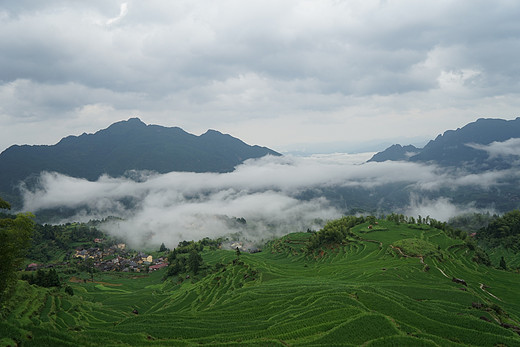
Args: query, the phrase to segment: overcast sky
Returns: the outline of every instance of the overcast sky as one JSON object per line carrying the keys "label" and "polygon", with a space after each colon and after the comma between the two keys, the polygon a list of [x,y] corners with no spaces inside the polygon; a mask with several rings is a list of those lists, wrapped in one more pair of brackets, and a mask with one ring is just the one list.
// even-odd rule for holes
{"label": "overcast sky", "polygon": [[370,150],[382,142],[419,143],[449,129],[456,129],[481,117],[513,119],[520,115],[520,2],[516,0],[396,1],[391,0],[249,1],[177,1],[164,0],[142,1],[42,1],[4,0],[0,5],[0,152],[12,144],[53,144],[69,134],[92,133],[117,121],[138,116],[146,123],[180,127],[198,135],[211,128],[237,137],[250,144],[259,144],[279,151],[304,150],[312,152]]}

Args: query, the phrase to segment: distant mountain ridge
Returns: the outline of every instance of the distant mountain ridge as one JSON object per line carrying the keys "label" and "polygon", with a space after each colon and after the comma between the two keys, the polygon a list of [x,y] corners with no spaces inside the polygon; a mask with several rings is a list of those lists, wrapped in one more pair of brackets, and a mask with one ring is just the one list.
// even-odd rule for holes
{"label": "distant mountain ridge", "polygon": [[232,172],[234,167],[248,159],[271,155],[279,156],[280,154],[266,147],[251,146],[238,139],[211,129],[199,136],[188,133],[177,127],[165,127],[157,125],[147,125],[138,118],[132,118],[126,121],[117,122],[93,134],[83,134],[79,136],[67,136],[55,145],[13,145],[0,154],[0,191],[11,195],[16,184],[20,181],[44,171],[54,171],[71,176],[94,180],[104,173],[114,177],[122,175],[129,170],[151,170],[160,173],[175,171],[204,172]]}
{"label": "distant mountain ridge", "polygon": [[473,171],[480,171],[490,169],[503,169],[510,166],[510,162],[509,158],[490,158],[487,152],[481,149],[478,149],[471,145],[489,145],[493,142],[503,142],[513,138],[520,138],[520,117],[512,120],[482,118],[463,127],[456,130],[449,130],[438,136],[432,140],[423,148],[417,148],[411,145],[404,147],[398,144],[391,146],[385,150],[374,155],[368,162],[381,162],[389,160],[395,161],[432,162],[442,166],[458,166],[463,165],[467,168]]}

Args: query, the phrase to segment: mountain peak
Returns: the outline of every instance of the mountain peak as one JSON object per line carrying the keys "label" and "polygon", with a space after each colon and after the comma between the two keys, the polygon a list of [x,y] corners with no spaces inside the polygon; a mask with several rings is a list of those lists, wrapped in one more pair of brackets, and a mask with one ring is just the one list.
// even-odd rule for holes
{"label": "mountain peak", "polygon": [[9,169],[0,171],[0,191],[12,191],[14,185],[30,176],[38,175],[41,171],[52,171],[71,176],[95,180],[101,175],[106,174],[115,177],[119,176],[130,170],[149,170],[161,173],[176,171],[203,172],[230,172],[245,160],[270,155],[281,155],[265,147],[251,146],[234,137],[215,130],[209,130],[202,136],[196,136],[176,127],[165,127],[157,125],[147,125],[138,118],[134,117],[127,120],[119,121],[96,133],[65,137],[58,144],[50,146],[35,146],[11,147],[0,154],[0,167]]}
{"label": "mountain peak", "polygon": [[382,152],[376,153],[368,162],[381,162],[389,160],[395,161],[399,161],[408,160],[412,156],[419,153],[419,149],[412,145],[402,146],[399,144],[394,144]]}
{"label": "mountain peak", "polygon": [[[403,160],[407,160],[415,162],[434,162],[440,165],[447,166],[459,166],[464,163],[472,166],[474,170],[478,170],[495,167],[498,165],[507,165],[507,163],[500,163],[496,161],[491,165],[488,161],[487,155],[484,151],[473,148],[466,144],[473,144],[488,145],[493,142],[503,142],[512,138],[520,138],[520,117],[513,120],[509,120],[488,118],[481,118],[462,127],[455,130],[448,130],[443,133],[438,135],[434,140],[429,141],[427,145],[422,149],[412,148],[405,149],[395,145],[388,148],[384,151],[376,154],[368,161]],[[409,152],[406,156],[404,152]]]}
{"label": "mountain peak", "polygon": [[[131,117],[133,118],[129,118],[126,122],[129,125],[138,125],[143,126],[141,125],[146,125],[140,118],[136,117]],[[124,122],[126,121],[122,121]]]}
{"label": "mountain peak", "polygon": [[116,122],[110,125],[107,129],[110,128],[119,127],[132,128],[143,127],[147,126],[141,119],[137,117],[132,117],[134,118],[129,118],[128,120],[124,120]]}
{"label": "mountain peak", "polygon": [[219,131],[212,129],[208,129],[205,133],[200,136],[211,135],[225,135]]}

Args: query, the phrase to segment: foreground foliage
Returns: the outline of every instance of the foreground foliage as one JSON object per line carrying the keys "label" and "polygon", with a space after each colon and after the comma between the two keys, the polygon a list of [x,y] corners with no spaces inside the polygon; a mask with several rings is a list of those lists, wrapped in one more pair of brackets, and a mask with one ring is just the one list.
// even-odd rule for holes
{"label": "foreground foliage", "polygon": [[[34,224],[31,214],[25,214],[21,213],[7,218],[0,219],[0,309],[10,294],[10,288],[16,279],[16,272],[18,268],[22,263],[24,259],[26,251],[30,244],[30,239]],[[10,205],[0,198],[0,209],[10,209]]]}

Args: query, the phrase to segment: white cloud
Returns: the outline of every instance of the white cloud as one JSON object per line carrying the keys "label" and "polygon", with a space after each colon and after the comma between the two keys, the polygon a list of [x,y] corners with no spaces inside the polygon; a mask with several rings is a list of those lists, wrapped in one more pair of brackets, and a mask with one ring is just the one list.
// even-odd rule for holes
{"label": "white cloud", "polygon": [[509,156],[520,157],[520,138],[512,138],[502,142],[493,142],[489,145],[475,144],[467,144],[469,147],[480,150],[486,151],[491,159],[498,157],[505,156]]}
{"label": "white cloud", "polygon": [[122,3],[120,7],[120,12],[118,16],[110,19],[106,21],[106,25],[108,26],[112,25],[116,23],[126,16],[128,13],[128,4],[126,3]]}
{"label": "white cloud", "polygon": [[429,199],[423,198],[416,194],[412,194],[409,205],[405,209],[404,214],[408,216],[413,216],[415,217],[420,216],[424,217],[429,216],[437,220],[443,221],[447,221],[451,218],[466,213],[496,213],[492,208],[482,209],[478,209],[472,204],[462,206],[458,206],[453,203],[447,198],[443,197],[436,199]]}
{"label": "white cloud", "polygon": [[518,178],[520,174],[510,170],[468,175],[460,171],[450,171],[432,166],[406,162],[360,163],[369,156],[337,154],[308,157],[267,157],[247,161],[230,174],[173,172],[165,174],[141,173],[138,182],[124,177],[114,178],[103,176],[94,182],[53,173],[41,173],[40,184],[36,189],[23,191],[25,210],[37,212],[44,208],[70,207],[80,211],[71,220],[101,219],[110,215],[120,216],[125,220],[108,225],[106,229],[119,235],[125,235],[136,245],[141,246],[143,234],[147,235],[146,242],[153,244],[164,242],[171,246],[184,239],[198,239],[208,236],[221,236],[236,231],[223,216],[232,217],[244,217],[248,222],[247,228],[240,229],[250,238],[260,239],[289,232],[305,230],[314,225],[317,218],[326,219],[339,217],[347,206],[337,207],[319,194],[309,199],[301,199],[301,193],[346,187],[351,187],[371,190],[389,184],[405,184],[413,194],[407,211],[412,215],[428,215],[440,219],[448,218],[449,210],[453,215],[473,206],[456,206],[446,199],[430,200],[416,198],[424,192],[437,192],[444,188],[453,189],[468,187],[485,189],[498,186],[505,179]]}

